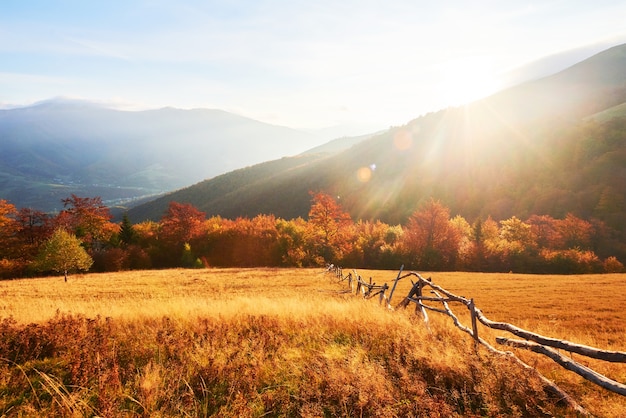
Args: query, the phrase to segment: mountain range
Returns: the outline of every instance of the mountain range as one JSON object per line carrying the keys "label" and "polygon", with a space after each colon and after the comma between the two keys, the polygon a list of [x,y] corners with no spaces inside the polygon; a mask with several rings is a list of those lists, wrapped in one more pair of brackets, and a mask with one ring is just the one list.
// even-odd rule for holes
{"label": "mountain range", "polygon": [[99,196],[109,205],[130,204],[242,167],[302,152],[325,141],[317,135],[284,127],[270,125],[219,110],[198,109],[186,110],[170,108],[142,111],[121,111],[84,101],[61,99],[54,99],[26,107],[0,110],[0,198],[7,199],[18,207],[30,207],[45,211],[58,210],[62,200],[72,193],[85,196]]}
{"label": "mountain range", "polygon": [[624,234],[626,214],[626,112],[626,44],[604,51],[553,75],[520,84],[473,103],[424,115],[406,124],[355,142],[349,149],[329,150],[320,149],[294,157],[280,159],[241,169],[206,180],[131,209],[129,213],[131,220],[160,219],[170,201],[190,203],[206,213],[230,218],[267,213],[286,218],[306,217],[310,206],[310,191],[324,191],[333,195],[354,218],[379,219],[389,223],[403,223],[422,202],[434,197],[470,221],[491,216],[495,219],[545,214],[560,218],[570,212],[585,219],[594,218],[603,220]]}

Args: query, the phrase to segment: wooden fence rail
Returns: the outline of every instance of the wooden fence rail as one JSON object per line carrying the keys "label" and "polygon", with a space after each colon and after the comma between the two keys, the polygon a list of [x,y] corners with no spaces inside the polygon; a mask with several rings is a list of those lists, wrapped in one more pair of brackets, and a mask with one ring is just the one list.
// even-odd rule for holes
{"label": "wooden fence rail", "polygon": [[[388,284],[378,285],[372,282],[372,278],[365,282],[355,269],[344,277],[342,268],[330,264],[327,271],[334,273],[338,281],[348,281],[352,293],[361,294],[365,299],[379,295],[379,305],[384,302],[387,309],[393,309],[391,302],[394,292],[399,281],[411,277],[412,286],[409,292],[394,309],[406,308],[411,302],[416,304],[416,313],[420,312],[424,320],[428,324],[427,310],[447,315],[452,318],[454,325],[471,336],[476,341],[494,353],[507,356],[524,368],[533,371],[542,381],[548,390],[560,397],[572,408],[578,412],[588,416],[588,413],[567,394],[533,368],[522,361],[511,352],[505,352],[497,349],[480,337],[478,331],[478,323],[493,329],[505,331],[529,341],[512,340],[501,336],[496,338],[497,343],[506,346],[526,349],[547,356],[561,366],[610,391],[626,396],[626,385],[611,379],[558,353],[555,349],[560,349],[587,357],[609,362],[626,363],[626,352],[604,350],[567,341],[543,336],[520,328],[508,323],[489,320],[474,304],[474,300],[456,295],[433,283],[431,278],[425,279],[417,272],[403,273],[403,265],[394,281],[389,296],[385,294],[390,288]],[[463,325],[450,307],[449,303],[458,303],[465,306],[470,312],[471,327]],[[430,293],[435,297],[423,295],[425,287],[431,288]],[[442,303],[442,309],[423,302]]]}

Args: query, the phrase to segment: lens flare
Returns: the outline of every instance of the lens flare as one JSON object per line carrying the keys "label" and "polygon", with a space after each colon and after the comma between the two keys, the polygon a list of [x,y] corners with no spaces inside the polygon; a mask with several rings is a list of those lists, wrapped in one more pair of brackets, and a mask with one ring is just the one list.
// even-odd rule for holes
{"label": "lens flare", "polygon": [[358,169],[356,175],[357,173],[357,178],[360,182],[365,183],[369,182],[371,179],[373,171],[370,167],[365,166]]}
{"label": "lens flare", "polygon": [[412,134],[405,129],[403,129],[394,134],[393,144],[395,148],[402,151],[409,149],[412,145]]}

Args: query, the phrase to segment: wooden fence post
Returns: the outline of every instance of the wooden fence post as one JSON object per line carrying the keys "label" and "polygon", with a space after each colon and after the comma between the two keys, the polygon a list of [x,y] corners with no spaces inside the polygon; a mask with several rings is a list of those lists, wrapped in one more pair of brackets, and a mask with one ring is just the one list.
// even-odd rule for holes
{"label": "wooden fence post", "polygon": [[396,278],[388,299],[388,306],[391,306],[391,300],[396,287],[402,273],[404,267],[403,263],[400,268],[400,270]]}
{"label": "wooden fence post", "polygon": [[473,338],[477,341],[479,341],[478,331],[477,324],[477,318],[474,300],[475,299],[471,298],[468,307],[470,311],[471,317],[472,330]]}
{"label": "wooden fence post", "polygon": [[386,292],[388,288],[388,284],[386,283],[385,283],[380,292],[379,301],[379,305],[381,305],[383,300],[386,299],[385,292]]}
{"label": "wooden fence post", "polygon": [[415,314],[417,315],[420,310],[420,303],[422,295],[422,288],[423,286],[421,280],[420,280],[416,283],[418,284],[416,294],[415,292],[415,296],[418,302],[416,303]]}

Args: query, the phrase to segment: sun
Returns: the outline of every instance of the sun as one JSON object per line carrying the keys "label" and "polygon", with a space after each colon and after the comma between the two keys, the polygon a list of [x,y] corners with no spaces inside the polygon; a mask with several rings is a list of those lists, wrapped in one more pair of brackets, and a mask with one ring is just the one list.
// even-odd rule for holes
{"label": "sun", "polygon": [[500,90],[501,84],[492,62],[488,57],[463,57],[446,62],[442,64],[440,73],[441,77],[440,85],[443,98],[448,106],[459,106],[488,96]]}

